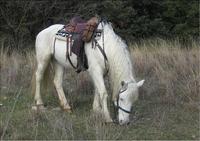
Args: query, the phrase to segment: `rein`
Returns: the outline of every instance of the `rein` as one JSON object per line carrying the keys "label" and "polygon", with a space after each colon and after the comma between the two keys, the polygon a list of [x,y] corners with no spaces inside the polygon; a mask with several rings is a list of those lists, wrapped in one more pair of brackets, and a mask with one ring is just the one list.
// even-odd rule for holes
{"label": "rein", "polygon": [[[105,74],[107,74],[109,70],[109,67],[107,65],[108,59],[104,49],[104,31],[105,30],[101,29],[102,30],[96,29],[94,33],[94,35],[92,39],[92,44],[92,48],[96,47],[98,47],[98,48],[102,54],[104,58],[104,62],[106,70],[107,70]],[[98,42],[95,38],[96,37],[98,33],[102,34],[102,45],[103,47],[100,46]],[[103,27],[102,23],[100,21],[98,25],[101,23],[102,27]],[[93,40],[94,42],[95,44],[93,44]],[[94,45],[94,47],[93,46]]]}

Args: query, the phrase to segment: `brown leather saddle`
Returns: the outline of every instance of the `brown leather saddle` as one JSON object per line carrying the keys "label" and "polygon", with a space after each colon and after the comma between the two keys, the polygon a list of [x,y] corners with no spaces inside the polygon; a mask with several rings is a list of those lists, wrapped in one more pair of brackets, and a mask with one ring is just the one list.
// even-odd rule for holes
{"label": "brown leather saddle", "polygon": [[77,34],[79,34],[82,40],[82,41],[87,42],[89,42],[91,40],[93,33],[96,28],[98,24],[98,19],[97,17],[93,17],[89,20],[87,21],[79,17],[75,17],[71,19],[69,23],[65,26],[65,30],[70,33]]}
{"label": "brown leather saddle", "polygon": [[[93,17],[89,20],[87,21],[79,17],[75,17],[70,20],[69,24],[65,25],[64,28],[65,32],[70,36],[66,36],[67,40],[67,48],[70,48],[70,53],[68,49],[67,50],[66,55],[71,65],[75,68],[78,73],[87,69],[88,69],[87,59],[85,54],[84,47],[84,42],[89,42],[91,41],[96,28],[97,28],[98,23],[98,19],[97,17]],[[77,66],[73,65],[73,64],[70,59],[71,52],[77,55]],[[71,45],[71,46],[68,45],[72,44]]]}

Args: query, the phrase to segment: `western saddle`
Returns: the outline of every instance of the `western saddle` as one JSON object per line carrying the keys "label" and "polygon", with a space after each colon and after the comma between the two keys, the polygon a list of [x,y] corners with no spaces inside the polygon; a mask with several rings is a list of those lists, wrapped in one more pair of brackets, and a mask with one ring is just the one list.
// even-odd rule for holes
{"label": "western saddle", "polygon": [[[60,36],[66,37],[67,45],[67,49],[66,56],[73,68],[75,68],[77,73],[78,73],[87,69],[88,69],[87,59],[85,54],[84,47],[84,42],[89,42],[92,40],[93,36],[98,24],[98,19],[97,17],[93,17],[89,20],[87,21],[79,17],[75,17],[70,20],[69,24],[66,25],[62,28],[64,29],[59,30],[57,34],[55,35],[62,35]],[[77,66],[74,66],[70,59],[71,54],[72,52],[77,55]],[[64,36],[63,35],[64,33]]]}

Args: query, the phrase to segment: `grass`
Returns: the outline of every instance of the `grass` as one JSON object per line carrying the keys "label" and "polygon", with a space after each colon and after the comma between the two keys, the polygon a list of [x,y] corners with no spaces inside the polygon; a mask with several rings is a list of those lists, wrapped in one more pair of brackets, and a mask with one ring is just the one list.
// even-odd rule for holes
{"label": "grass", "polygon": [[[139,139],[168,140],[176,140],[181,139],[192,140],[196,140],[200,139],[200,124],[199,119],[200,103],[199,88],[200,84],[199,65],[199,55],[200,47],[197,42],[193,42],[190,49],[182,48],[182,45],[176,41],[152,40],[145,40],[139,44],[137,43],[131,45],[131,55],[135,69],[136,79],[139,80],[143,78],[146,80],[144,85],[140,90],[139,100],[134,105],[133,110],[134,114],[131,115],[132,121],[129,126],[122,126],[114,124],[106,124],[102,122],[101,117],[92,113],[93,91],[93,85],[86,71],[78,75],[72,70],[66,73],[64,77],[64,85],[66,96],[70,102],[74,110],[72,114],[66,113],[57,109],[59,104],[57,95],[54,89],[50,89],[42,95],[45,103],[48,109],[44,112],[36,113],[31,110],[33,99],[31,92],[30,85],[32,74],[35,66],[34,51],[26,51],[26,53],[13,52],[10,56],[6,55],[5,51],[0,51],[0,67],[1,71],[0,90],[0,116],[0,135],[2,140],[11,139],[19,140],[26,139],[36,140],[43,139],[87,140],[91,139],[104,140],[110,139],[115,140],[135,140]],[[111,104],[108,104],[112,114],[113,109]]]}

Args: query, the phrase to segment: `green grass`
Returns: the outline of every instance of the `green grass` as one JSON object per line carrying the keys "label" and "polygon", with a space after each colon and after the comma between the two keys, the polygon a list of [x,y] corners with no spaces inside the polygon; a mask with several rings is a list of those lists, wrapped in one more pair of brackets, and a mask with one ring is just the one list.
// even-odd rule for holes
{"label": "green grass", "polygon": [[[198,56],[199,48],[195,47],[189,50],[177,48],[173,49],[167,46],[175,45],[172,43],[161,42],[164,47],[157,48],[157,44],[150,43],[156,48],[146,49],[147,43],[142,47],[131,50],[132,58],[134,61],[134,66],[137,79],[142,78],[146,79],[144,86],[140,90],[139,100],[134,105],[131,123],[127,126],[122,126],[112,123],[108,124],[104,123],[101,116],[96,115],[92,112],[93,92],[93,85],[87,73],[82,73],[77,76],[73,70],[67,72],[64,78],[64,87],[66,96],[73,108],[73,113],[69,114],[59,110],[59,102],[55,89],[47,89],[46,93],[42,93],[43,101],[47,107],[46,111],[37,113],[31,110],[33,102],[33,96],[31,93],[30,84],[34,66],[34,54],[31,52],[27,52],[27,55],[23,56],[17,53],[7,56],[1,52],[1,62],[0,66],[1,70],[0,101],[0,127],[0,135],[2,140],[17,140],[28,139],[32,140],[36,139],[51,140],[57,139],[74,140],[106,140],[110,139],[115,140],[137,140],[141,139],[158,140],[196,140],[200,139],[199,102],[199,60]],[[109,101],[109,108],[113,116],[113,107]]]}
{"label": "green grass", "polygon": [[[82,100],[78,97],[71,101],[72,103],[76,103],[80,102],[80,104],[75,104],[74,111],[72,114],[65,113],[59,110],[54,110],[58,105],[56,96],[50,95],[46,95],[45,100],[48,104],[46,112],[36,113],[31,110],[32,97],[28,95],[26,90],[22,88],[22,91],[11,92],[2,94],[1,93],[0,100],[3,105],[0,109],[1,113],[0,120],[1,134],[5,132],[2,139],[71,139],[75,140],[102,139],[118,139],[123,140],[128,139],[166,139],[199,139],[199,112],[194,110],[194,112],[183,105],[175,105],[168,103],[161,103],[159,99],[154,99],[154,98],[146,100],[142,99],[135,104],[134,111],[134,115],[132,115],[132,122],[127,126],[122,126],[114,124],[106,124],[101,121],[101,117],[92,114],[91,109],[92,95],[89,95],[84,99],[82,95]],[[15,101],[16,103],[13,113],[12,111]],[[8,122],[8,126],[5,130],[5,128]],[[16,98],[18,94],[20,96]]]}

